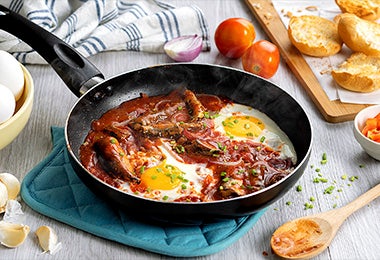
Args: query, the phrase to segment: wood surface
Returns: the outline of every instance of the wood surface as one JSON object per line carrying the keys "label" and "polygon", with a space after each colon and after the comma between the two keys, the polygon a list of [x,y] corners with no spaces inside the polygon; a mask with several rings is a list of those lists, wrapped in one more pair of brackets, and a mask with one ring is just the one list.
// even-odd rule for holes
{"label": "wood surface", "polygon": [[334,101],[330,101],[316,77],[302,55],[291,43],[288,37],[287,30],[282,22],[280,17],[273,5],[272,1],[268,0],[246,0],[246,2],[252,12],[270,39],[279,47],[282,57],[305,89],[325,119],[329,122],[335,123],[352,120],[357,113],[368,105],[343,103],[338,100]]}

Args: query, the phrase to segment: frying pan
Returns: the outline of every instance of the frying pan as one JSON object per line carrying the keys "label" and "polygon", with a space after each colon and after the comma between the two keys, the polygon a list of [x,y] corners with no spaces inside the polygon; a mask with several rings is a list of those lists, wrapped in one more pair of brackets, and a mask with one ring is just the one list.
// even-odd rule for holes
{"label": "frying pan", "polygon": [[[102,74],[96,67],[65,43],[50,33],[26,19],[0,5],[0,28],[18,37],[28,44],[42,56],[54,69],[73,93],[79,97],[68,116],[65,127],[65,137],[71,161],[73,168],[82,181],[100,197],[124,211],[146,217],[163,221],[187,223],[196,223],[208,218],[224,218],[244,216],[252,214],[268,206],[284,195],[297,181],[302,175],[310,157],[312,142],[312,134],[311,125],[307,115],[298,102],[291,96],[279,87],[264,79],[237,69],[214,65],[204,64],[180,63],[158,65],[127,72],[104,80]],[[298,159],[297,165],[292,173],[276,183],[255,193],[235,198],[212,202],[162,202],[148,199],[121,191],[105,183],[88,172],[82,165],[79,159],[79,148],[90,130],[91,122],[100,117],[103,113],[125,101],[139,97],[142,92],[152,96],[166,94],[175,89],[184,87],[198,93],[211,94],[225,96],[238,103],[250,106],[266,114],[275,121],[284,132],[288,135],[296,150]]]}

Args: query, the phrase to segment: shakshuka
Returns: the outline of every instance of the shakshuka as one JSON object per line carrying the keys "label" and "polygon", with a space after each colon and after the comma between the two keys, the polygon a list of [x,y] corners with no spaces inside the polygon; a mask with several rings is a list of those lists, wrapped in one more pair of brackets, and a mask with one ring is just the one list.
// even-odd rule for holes
{"label": "shakshuka", "polygon": [[213,95],[195,93],[189,90],[176,90],[167,95],[149,96],[143,94],[138,98],[128,101],[108,111],[100,118],[92,123],[91,129],[80,149],[80,160],[87,170],[101,180],[123,191],[154,200],[182,202],[203,202],[227,199],[256,192],[275,183],[290,173],[294,168],[297,160],[293,145],[284,132],[266,115],[251,107],[235,103],[225,98]]}

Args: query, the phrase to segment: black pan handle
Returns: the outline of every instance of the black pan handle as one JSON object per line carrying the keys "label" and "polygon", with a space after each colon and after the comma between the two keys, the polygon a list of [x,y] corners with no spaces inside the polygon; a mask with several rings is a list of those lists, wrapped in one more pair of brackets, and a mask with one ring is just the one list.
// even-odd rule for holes
{"label": "black pan handle", "polygon": [[53,34],[18,14],[1,5],[0,6],[0,29],[4,30],[13,35],[19,38],[29,45],[47,61],[74,94],[79,97],[83,94],[91,87],[102,81],[104,77],[100,71],[89,61],[73,48]]}

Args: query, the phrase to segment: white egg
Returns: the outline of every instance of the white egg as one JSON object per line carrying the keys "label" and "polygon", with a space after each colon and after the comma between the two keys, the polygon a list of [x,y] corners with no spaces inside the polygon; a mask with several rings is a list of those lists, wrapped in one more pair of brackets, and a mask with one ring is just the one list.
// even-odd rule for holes
{"label": "white egg", "polygon": [[272,148],[274,150],[280,152],[282,158],[291,158],[292,162],[296,164],[297,158],[296,153],[292,143],[288,137],[273,120],[263,113],[251,107],[235,103],[233,104],[229,104],[221,110],[216,118],[214,119],[215,129],[220,132],[236,140],[245,140],[249,139],[254,141],[261,142]]}
{"label": "white egg", "polygon": [[0,50],[0,83],[10,89],[13,94],[16,101],[19,100],[23,92],[24,86],[24,75],[21,67],[19,63],[12,55],[5,51]]}
{"label": "white egg", "polygon": [[14,113],[16,105],[15,99],[13,93],[6,87],[0,84],[0,124],[6,121],[10,118],[11,118]]}

